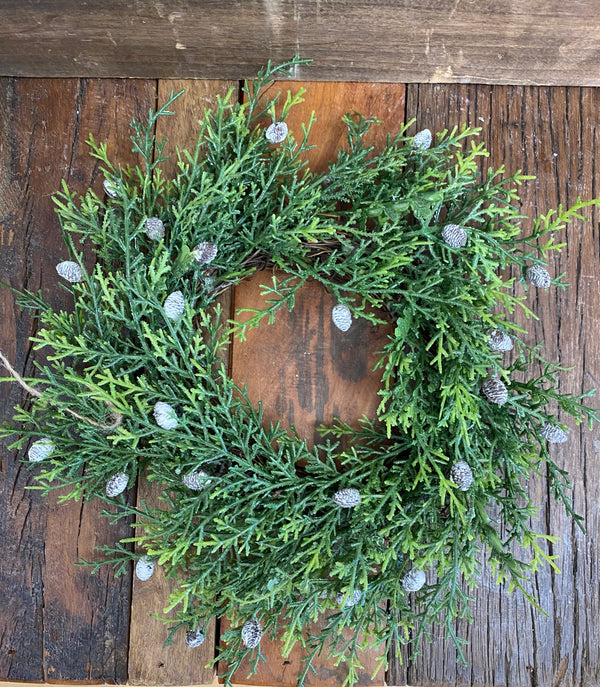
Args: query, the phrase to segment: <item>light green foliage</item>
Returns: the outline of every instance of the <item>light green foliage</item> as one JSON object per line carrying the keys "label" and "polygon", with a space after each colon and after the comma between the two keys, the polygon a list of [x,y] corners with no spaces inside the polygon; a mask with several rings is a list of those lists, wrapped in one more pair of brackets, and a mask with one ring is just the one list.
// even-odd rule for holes
{"label": "light green foliage", "polygon": [[[405,127],[377,154],[363,144],[363,136],[376,122],[355,113],[347,116],[348,144],[324,175],[311,173],[302,161],[312,119],[298,136],[273,145],[264,136],[270,121],[282,121],[302,94],[277,102],[264,87],[297,60],[277,68],[270,66],[245,88],[245,103],[219,97],[215,112],[206,112],[195,151],[180,151],[177,176],[165,180],[160,169],[164,144],[153,137],[157,118],[167,116],[175,95],[144,124],[134,121],[132,141],[142,168],[119,168],[107,158],[106,145],[88,141],[107,179],[118,189],[117,198],[102,200],[91,191],[79,199],[64,185],[54,200],[70,255],[85,271],[81,283],[66,286],[73,294],[72,312],[54,312],[39,294],[21,293],[19,304],[38,313],[43,327],[33,342],[50,356],[35,382],[44,395],[16,413],[17,447],[45,435],[58,447],[36,470],[39,489],[63,488],[63,498],[98,497],[121,506],[115,518],[136,514],[135,535],[104,552],[119,573],[145,552],[180,583],[166,607],[178,613],[178,626],[204,627],[214,615],[235,619],[219,655],[234,671],[244,654],[261,655],[241,644],[241,627],[246,619],[258,617],[268,638],[282,632],[286,653],[299,641],[307,653],[305,677],[312,658],[322,651],[349,663],[348,683],[356,681],[360,647],[380,645],[383,657],[392,642],[420,641],[432,623],[441,622],[461,652],[452,621],[469,616],[467,588],[476,583],[483,551],[487,550],[498,579],[523,590],[527,575],[552,558],[547,550],[548,535],[530,529],[535,508],[525,488],[532,471],[547,477],[551,492],[570,509],[568,476],[554,464],[539,429],[561,417],[599,419],[579,398],[558,393],[559,368],[517,339],[514,354],[494,353],[487,342],[491,328],[520,334],[510,315],[526,304],[512,289],[532,263],[545,264],[547,251],[561,248],[553,239],[589,202],[552,212],[534,222],[531,235],[522,237],[517,188],[527,177],[490,170],[482,179],[477,168],[488,153],[469,128],[440,133],[429,150],[415,146]],[[295,433],[262,423],[261,413],[233,383],[224,366],[229,338],[274,317],[282,306],[293,308],[296,291],[310,278],[318,281],[357,316],[378,323],[382,307],[395,327],[377,365],[383,376],[379,413],[356,430],[340,422],[323,430],[323,443],[311,450]],[[269,307],[252,311],[248,322],[225,324],[216,297],[267,263],[285,271],[289,278],[264,283]],[[128,506],[124,495],[109,500],[103,491],[107,480],[119,470],[160,483],[164,492],[160,506]],[[480,395],[481,384],[492,374],[506,381],[509,401],[498,407]],[[169,430],[157,426],[152,410],[159,400],[174,407],[180,424]],[[460,459],[472,468],[474,484],[463,492],[449,478],[450,467]],[[427,586],[409,595],[400,582],[412,567],[429,571]],[[186,311],[175,321],[164,316],[163,302],[173,291],[182,291]],[[468,231],[465,247],[450,247],[440,235],[446,223],[460,225]],[[209,266],[194,262],[192,250],[200,241],[216,244],[219,253]],[[348,488],[360,491],[361,505],[342,509],[331,500],[336,491]],[[115,410],[124,418],[118,427],[104,431],[64,411],[65,407],[103,424]],[[156,215],[167,229],[163,241],[148,240],[143,223]],[[197,469],[210,476],[205,489],[193,491],[181,479]],[[82,263],[81,241],[92,243],[98,257],[94,268]],[[328,609],[334,611],[317,633],[309,627]],[[359,603],[346,607],[336,596],[350,599],[356,589],[362,593]],[[525,548],[525,560],[516,557],[515,544]]]}

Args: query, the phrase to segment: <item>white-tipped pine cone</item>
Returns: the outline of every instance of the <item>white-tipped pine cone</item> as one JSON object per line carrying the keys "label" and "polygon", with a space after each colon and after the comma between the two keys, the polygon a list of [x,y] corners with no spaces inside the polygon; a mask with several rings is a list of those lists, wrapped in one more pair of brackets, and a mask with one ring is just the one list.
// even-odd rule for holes
{"label": "white-tipped pine cone", "polygon": [[489,378],[482,385],[481,390],[486,400],[497,405],[503,405],[508,399],[508,390],[502,381],[497,378]]}
{"label": "white-tipped pine cone", "polygon": [[63,261],[56,265],[56,270],[59,275],[71,283],[76,283],[80,282],[83,276],[82,270],[79,264],[73,261]]}
{"label": "white-tipped pine cone", "polygon": [[336,603],[341,606],[343,605],[344,608],[352,607],[356,605],[361,602],[362,596],[362,592],[359,590],[354,590],[352,594],[347,596],[344,592],[339,592],[336,596]]}
{"label": "white-tipped pine cone", "polygon": [[550,443],[565,443],[568,439],[568,435],[563,429],[558,426],[549,424],[550,423],[544,423],[539,432],[540,436]]}
{"label": "white-tipped pine cone", "polygon": [[472,470],[466,461],[459,461],[453,465],[450,471],[450,480],[462,491],[467,491],[473,483],[473,477]]}
{"label": "white-tipped pine cone", "polygon": [[284,122],[275,122],[268,127],[265,133],[265,136],[269,142],[274,143],[280,143],[284,141],[288,134],[288,125]]}
{"label": "white-tipped pine cone", "polygon": [[509,351],[513,349],[513,342],[510,336],[498,329],[493,329],[488,334],[489,337],[488,342],[489,347],[494,351]]}
{"label": "white-tipped pine cone", "polygon": [[350,309],[344,304],[338,304],[332,308],[332,321],[337,328],[344,332],[350,328],[352,321],[352,317]]}
{"label": "white-tipped pine cone", "polygon": [[204,635],[198,627],[197,629],[193,630],[188,630],[185,635],[185,642],[186,646],[190,648],[194,648],[199,646],[203,643],[205,638]]}
{"label": "white-tipped pine cone", "polygon": [[108,480],[105,487],[105,493],[109,498],[115,497],[122,493],[127,488],[129,477],[126,473],[121,471],[115,474],[111,477]]}
{"label": "white-tipped pine cone", "polygon": [[167,318],[174,320],[178,319],[185,311],[185,300],[182,291],[176,291],[169,294],[165,300],[163,307],[164,313]]}
{"label": "white-tipped pine cone", "polygon": [[347,488],[338,491],[333,495],[332,500],[339,506],[345,508],[351,508],[361,504],[361,496],[359,490],[352,488]]}
{"label": "white-tipped pine cone", "polygon": [[113,199],[118,198],[119,194],[119,187],[106,178],[103,182],[103,187],[106,195]]}
{"label": "white-tipped pine cone", "polygon": [[547,289],[551,283],[551,278],[549,272],[542,266],[538,264],[534,264],[526,270],[526,275],[529,282],[536,287]]}
{"label": "white-tipped pine cone", "polygon": [[263,634],[261,625],[258,620],[253,618],[247,621],[244,625],[241,632],[241,638],[244,645],[248,648],[254,648],[259,644]]}
{"label": "white-tipped pine cone", "polygon": [[420,131],[414,136],[412,144],[414,148],[421,150],[426,150],[430,148],[432,143],[432,134],[430,130],[426,128]]}
{"label": "white-tipped pine cone", "polygon": [[135,572],[136,576],[139,580],[144,581],[148,580],[153,575],[155,568],[155,563],[146,556],[142,556],[136,563]]}
{"label": "white-tipped pine cone", "polygon": [[457,248],[465,245],[467,241],[467,233],[462,226],[454,224],[447,224],[442,231],[442,238],[449,246]]}
{"label": "white-tipped pine cone", "polygon": [[218,248],[216,244],[209,242],[201,242],[193,248],[192,252],[195,261],[201,264],[209,264],[214,260],[218,253]]}
{"label": "white-tipped pine cone", "polygon": [[165,235],[165,228],[163,223],[161,219],[156,217],[147,218],[144,224],[147,237],[151,240],[159,241],[163,239]]}
{"label": "white-tipped pine cone", "polygon": [[417,569],[412,569],[405,574],[401,581],[401,583],[405,591],[410,592],[415,592],[420,590],[424,585],[426,581],[426,576],[424,571]]}
{"label": "white-tipped pine cone", "polygon": [[182,477],[182,482],[185,486],[194,491],[201,491],[210,484],[212,480],[210,479],[208,474],[202,470],[196,470],[187,474]]}
{"label": "white-tipped pine cone", "polygon": [[28,451],[28,458],[30,462],[39,462],[46,459],[48,457],[55,451],[55,445],[49,438],[45,437],[32,443]]}
{"label": "white-tipped pine cone", "polygon": [[155,404],[153,412],[157,424],[164,429],[170,430],[178,426],[178,418],[174,409],[168,403],[159,401]]}

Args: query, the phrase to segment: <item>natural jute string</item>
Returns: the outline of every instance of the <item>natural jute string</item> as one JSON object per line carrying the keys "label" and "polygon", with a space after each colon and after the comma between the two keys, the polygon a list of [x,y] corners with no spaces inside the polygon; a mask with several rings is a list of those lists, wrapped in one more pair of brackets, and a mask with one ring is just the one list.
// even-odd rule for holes
{"label": "natural jute string", "polygon": [[[63,404],[52,401],[50,401],[76,418],[84,421],[98,428],[109,430],[118,427],[122,421],[122,415],[114,410],[114,406],[109,401],[104,401],[111,409],[111,413],[115,419],[113,423],[109,424],[105,424],[99,423],[89,418],[79,414]],[[25,381],[13,367],[3,353],[0,350],[0,361],[9,372],[12,378],[19,383],[22,388],[29,394],[38,398],[44,398],[44,394],[29,385]]]}

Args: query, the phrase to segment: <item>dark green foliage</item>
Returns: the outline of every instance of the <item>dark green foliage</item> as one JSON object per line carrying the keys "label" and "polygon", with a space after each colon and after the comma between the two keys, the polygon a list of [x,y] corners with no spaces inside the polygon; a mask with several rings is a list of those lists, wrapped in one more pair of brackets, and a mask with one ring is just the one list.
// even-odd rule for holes
{"label": "dark green foliage", "polygon": [[[404,126],[377,155],[363,145],[363,135],[375,121],[348,114],[348,145],[323,175],[311,173],[301,161],[311,121],[301,135],[273,146],[264,136],[269,122],[283,120],[300,95],[280,102],[262,94],[268,82],[293,63],[267,69],[245,88],[245,104],[221,97],[214,113],[206,112],[195,151],[180,151],[178,176],[166,181],[160,171],[164,141],[158,143],[151,132],[176,95],[144,124],[133,122],[133,141],[143,168],[119,169],[107,159],[105,145],[89,141],[118,198],[101,200],[91,191],[77,199],[65,185],[56,197],[57,211],[71,258],[83,266],[83,281],[65,286],[73,293],[73,312],[53,312],[40,295],[21,293],[20,306],[35,310],[44,326],[33,342],[51,353],[35,382],[44,395],[16,413],[21,445],[48,436],[57,449],[37,466],[39,489],[66,487],[63,498],[98,497],[121,505],[120,515],[136,514],[135,536],[104,551],[119,573],[142,554],[129,551],[131,542],[180,582],[167,607],[177,609],[180,627],[202,631],[211,617],[226,615],[235,621],[219,656],[234,670],[246,653],[260,654],[243,646],[241,628],[251,618],[261,622],[265,640],[281,631],[286,651],[301,641],[309,661],[322,650],[349,661],[349,684],[355,680],[360,648],[381,643],[383,657],[392,642],[419,641],[433,622],[443,623],[454,642],[453,619],[469,616],[467,586],[475,584],[482,554],[487,549],[498,579],[522,590],[527,575],[550,557],[545,548],[549,535],[530,530],[533,505],[525,487],[532,471],[547,476],[552,493],[570,509],[568,476],[555,465],[539,432],[544,423],[556,424],[555,408],[578,421],[599,419],[578,397],[561,395],[556,388],[560,368],[520,341],[511,355],[493,351],[488,342],[490,329],[520,333],[510,318],[517,307],[527,308],[512,288],[532,264],[545,265],[547,251],[561,248],[552,240],[589,202],[539,217],[530,236],[522,237],[516,187],[527,178],[519,174],[504,179],[502,169],[478,176],[478,161],[488,154],[471,129],[439,133],[429,150],[414,145]],[[383,308],[396,327],[378,362],[384,379],[377,419],[365,420],[358,431],[342,423],[323,429],[323,443],[311,450],[299,437],[276,426],[264,426],[260,413],[228,376],[222,358],[231,333],[241,337],[265,317],[271,322],[281,306],[293,307],[295,294],[307,279],[316,279],[356,316],[377,322],[372,308]],[[252,312],[248,322],[224,324],[216,297],[265,264],[283,269],[290,277],[264,285],[270,307]],[[134,478],[142,472],[164,487],[161,507],[128,507],[124,495],[109,500],[103,492],[108,479],[121,470]],[[501,406],[488,402],[479,391],[490,375],[505,382],[509,399]],[[172,405],[179,422],[173,430],[158,427],[152,412],[157,401]],[[163,302],[173,291],[182,291],[187,308],[177,321],[164,317]],[[450,468],[461,460],[471,469],[475,482],[463,490],[451,480]],[[428,571],[428,584],[411,595],[401,580],[412,568]],[[200,242],[212,242],[220,249],[209,266],[195,263],[192,250]],[[116,411],[123,417],[118,428],[104,431],[64,411],[65,407],[102,424]],[[162,241],[147,238],[145,220],[160,217],[167,231]],[[345,488],[358,491],[361,503],[339,506],[331,497]],[[92,242],[98,259],[93,269],[83,265],[80,241]],[[189,489],[181,479],[200,469],[207,475],[204,489]],[[308,626],[327,609],[335,609],[323,630],[312,635]],[[448,223],[465,228],[467,240],[455,229],[451,246],[441,234]],[[528,561],[515,557],[514,544],[533,554]],[[541,375],[526,380],[541,360]]]}

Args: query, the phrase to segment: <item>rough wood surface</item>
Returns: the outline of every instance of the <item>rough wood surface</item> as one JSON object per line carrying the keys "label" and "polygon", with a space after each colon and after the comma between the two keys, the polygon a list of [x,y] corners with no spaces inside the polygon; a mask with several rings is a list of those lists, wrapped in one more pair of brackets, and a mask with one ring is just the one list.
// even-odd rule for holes
{"label": "rough wood surface", "polygon": [[340,81],[448,82],[599,85],[600,29],[597,0],[542,0],[526,3],[509,0],[431,0],[390,2],[386,0],[339,0],[330,3],[311,0],[249,0],[233,3],[228,0],[137,0],[125,3],[120,0],[81,3],[76,0],[4,0],[0,9],[0,74],[20,76],[78,76],[236,79],[254,74],[267,60],[284,61],[297,54],[315,59],[312,68],[295,73],[298,79]]}
{"label": "rough wood surface", "polygon": [[[532,578],[530,590],[548,616],[538,613],[517,594],[508,595],[506,588],[494,585],[488,565],[484,565],[473,608],[474,624],[458,623],[458,632],[470,642],[465,648],[467,667],[457,664],[455,655],[438,632],[412,665],[392,663],[390,684],[449,685],[532,687],[593,687],[600,684],[600,658],[598,649],[600,629],[597,576],[598,554],[596,541],[599,522],[599,481],[592,477],[600,449],[600,434],[571,424],[569,443],[554,446],[551,451],[558,465],[570,471],[574,485],[574,508],[585,517],[588,534],[584,536],[552,499],[541,479],[530,480],[531,497],[541,505],[537,527],[561,538],[559,543],[550,547],[550,553],[559,556],[560,576],[545,568]],[[491,153],[490,164],[495,167],[504,164],[510,174],[520,169],[539,178],[521,187],[522,210],[530,215],[576,201],[578,195],[588,199],[598,195],[594,167],[594,153],[598,145],[598,90],[573,88],[542,89],[517,87],[429,86],[409,86],[406,109],[417,117],[418,126],[438,130],[464,122],[481,127]],[[585,213],[592,222],[574,223],[566,233],[567,247],[563,257],[551,264],[552,274],[568,273],[569,289],[529,290],[528,303],[539,317],[537,322],[522,322],[529,330],[528,342],[544,341],[544,355],[574,369],[561,375],[561,391],[576,394],[600,384],[600,344],[596,331],[600,315],[599,276],[600,261],[597,211]]]}
{"label": "rough wood surface", "polygon": [[[24,454],[8,450],[6,441],[2,447],[0,530],[0,589],[0,677],[25,680],[60,679],[122,680],[126,678],[130,579],[115,579],[108,569],[92,577],[88,569],[74,567],[79,558],[94,559],[94,547],[128,534],[127,523],[110,527],[97,503],[56,506],[56,495],[44,500],[37,492],[24,489],[33,482],[28,469],[17,460]],[[111,149],[129,161],[131,145],[126,136],[127,124],[134,112],[145,111],[156,96],[152,84],[133,81],[24,80],[4,79],[0,80],[0,278],[18,288],[42,289],[56,306],[69,307],[67,294],[57,287],[55,265],[66,256],[50,195],[58,190],[63,176],[75,190],[84,191],[89,185],[102,188],[95,160],[90,159],[84,142],[90,130],[100,140],[108,140]],[[32,361],[43,357],[32,351],[27,337],[35,332],[36,322],[18,311],[12,294],[5,288],[0,289],[0,346],[21,373],[32,374]],[[14,404],[28,401],[16,384],[0,385],[0,416],[9,421]]]}
{"label": "rough wood surface", "polygon": [[[129,649],[129,680],[131,684],[154,685],[183,685],[212,682],[215,673],[214,669],[205,667],[214,658],[216,635],[215,622],[210,623],[205,634],[205,642],[199,647],[190,650],[184,643],[184,631],[177,632],[172,645],[165,647],[169,626],[151,615],[162,613],[169,595],[176,587],[172,580],[167,580],[159,566],[149,581],[141,581],[134,577],[133,584]],[[238,87],[231,82],[207,81],[159,81],[158,100],[160,104],[166,102],[171,92],[186,91],[171,109],[173,116],[162,118],[158,121],[156,135],[158,142],[166,135],[167,142],[162,154],[170,158],[161,166],[167,177],[177,173],[176,147],[194,149],[198,136],[198,120],[202,118],[204,110],[214,107],[217,95],[224,96],[231,87]],[[143,501],[156,507],[161,507],[160,490],[156,484],[150,484],[141,478],[138,487],[138,503]]]}

